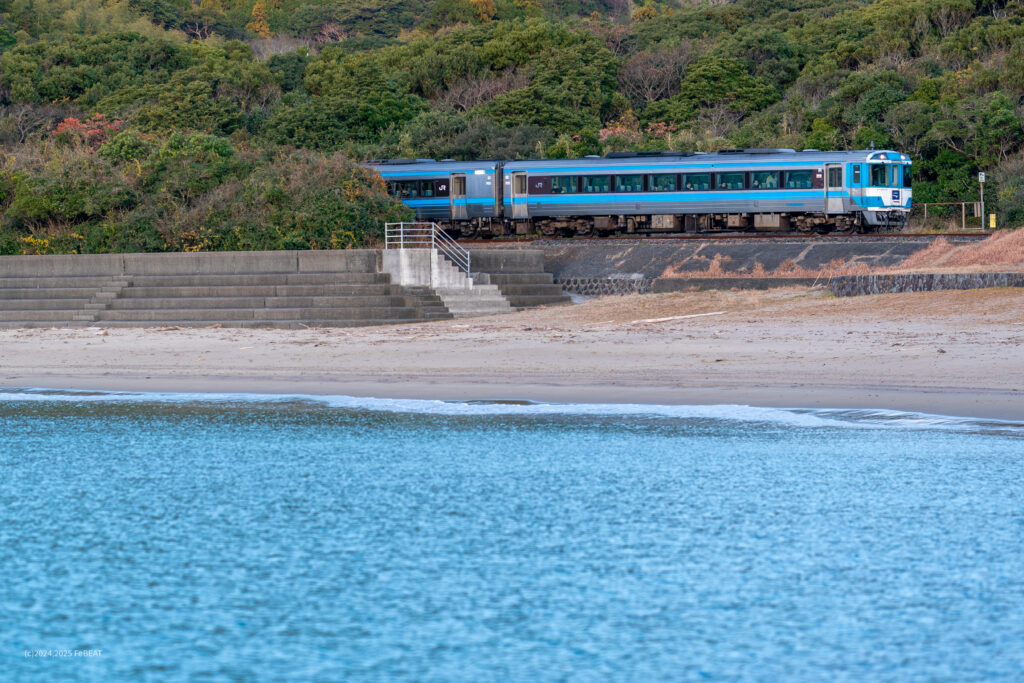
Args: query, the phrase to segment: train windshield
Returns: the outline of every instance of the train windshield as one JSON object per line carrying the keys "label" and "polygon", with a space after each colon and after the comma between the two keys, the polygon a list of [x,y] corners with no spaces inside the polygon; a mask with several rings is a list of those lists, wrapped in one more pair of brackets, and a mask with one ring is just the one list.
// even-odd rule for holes
{"label": "train windshield", "polygon": [[902,186],[905,188],[912,188],[912,168],[910,164],[902,166],[903,177],[902,182]]}
{"label": "train windshield", "polygon": [[870,183],[872,187],[885,187],[889,185],[888,178],[889,176],[888,165],[880,164],[872,164],[870,167]]}

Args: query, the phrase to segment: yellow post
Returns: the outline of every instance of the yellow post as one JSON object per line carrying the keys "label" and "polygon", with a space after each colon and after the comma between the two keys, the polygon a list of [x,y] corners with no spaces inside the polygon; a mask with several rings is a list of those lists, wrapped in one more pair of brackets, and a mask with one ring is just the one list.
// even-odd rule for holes
{"label": "yellow post", "polygon": [[995,229],[996,227],[996,213],[995,215],[994,213],[989,215],[989,225],[990,229]]}

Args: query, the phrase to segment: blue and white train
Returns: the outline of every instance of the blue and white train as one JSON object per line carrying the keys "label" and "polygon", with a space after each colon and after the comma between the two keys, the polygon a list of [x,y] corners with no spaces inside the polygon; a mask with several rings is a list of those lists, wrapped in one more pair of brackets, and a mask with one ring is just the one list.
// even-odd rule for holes
{"label": "blue and white train", "polygon": [[620,153],[579,159],[457,162],[452,160],[400,159],[368,164],[384,178],[393,194],[416,211],[417,218],[439,222],[459,237],[479,237],[539,233],[550,236],[610,234],[616,232],[640,234],[726,230],[791,231],[803,232],[864,231],[903,227],[911,210],[911,159],[905,154],[886,150],[834,151],[778,149],[730,149],[712,153]]}

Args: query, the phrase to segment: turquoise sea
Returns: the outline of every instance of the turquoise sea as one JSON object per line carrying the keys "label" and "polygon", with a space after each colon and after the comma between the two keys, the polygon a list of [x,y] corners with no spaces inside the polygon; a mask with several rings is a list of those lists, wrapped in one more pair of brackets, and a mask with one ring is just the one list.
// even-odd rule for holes
{"label": "turquoise sea", "polygon": [[338,397],[136,394],[3,390],[0,404],[0,680],[548,681],[557,680],[1020,681],[1024,670],[1024,424],[889,412],[780,410],[729,406],[623,406],[397,401]]}

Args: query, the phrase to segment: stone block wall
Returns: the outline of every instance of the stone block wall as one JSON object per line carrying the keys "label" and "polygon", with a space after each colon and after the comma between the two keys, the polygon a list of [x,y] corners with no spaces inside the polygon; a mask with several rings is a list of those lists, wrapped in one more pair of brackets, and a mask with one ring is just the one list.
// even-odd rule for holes
{"label": "stone block wall", "polygon": [[841,276],[832,278],[829,282],[829,289],[838,296],[855,296],[888,293],[948,290],[961,290],[994,287],[1024,287],[1024,273],[980,273],[958,274],[953,273],[937,274],[896,274]]}
{"label": "stone block wall", "polygon": [[568,277],[556,281],[565,291],[586,296],[604,296],[611,295],[644,294],[651,292],[655,280],[651,278],[600,278]]}

